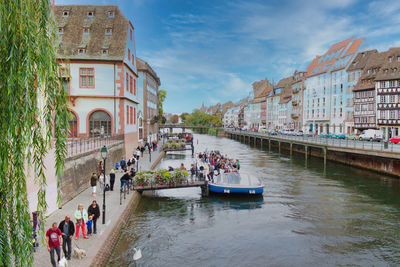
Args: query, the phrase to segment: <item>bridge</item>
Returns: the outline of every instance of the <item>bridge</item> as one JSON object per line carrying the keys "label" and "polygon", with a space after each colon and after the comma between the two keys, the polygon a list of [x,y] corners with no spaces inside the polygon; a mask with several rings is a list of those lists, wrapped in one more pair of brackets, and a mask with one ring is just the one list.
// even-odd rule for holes
{"label": "bridge", "polygon": [[164,124],[159,126],[160,130],[162,128],[170,129],[171,134],[172,132],[172,130],[175,129],[183,129],[183,132],[186,129],[208,129],[212,127],[213,126],[196,126],[192,125],[176,124]]}
{"label": "bridge", "polygon": [[289,152],[290,158],[294,152],[305,154],[305,161],[306,167],[309,157],[313,156],[323,158],[325,169],[327,160],[330,160],[346,164],[364,168],[394,176],[400,177],[400,145],[374,142],[368,141],[334,139],[315,136],[306,136],[272,135],[265,133],[229,130],[225,129],[226,135],[230,138],[257,147],[271,151],[271,148],[278,150],[279,155],[284,150]]}

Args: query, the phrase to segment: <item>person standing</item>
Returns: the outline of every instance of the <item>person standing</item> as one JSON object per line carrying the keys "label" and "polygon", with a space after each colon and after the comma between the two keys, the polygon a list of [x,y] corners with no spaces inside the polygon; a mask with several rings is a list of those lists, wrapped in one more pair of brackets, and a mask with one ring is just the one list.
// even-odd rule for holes
{"label": "person standing", "polygon": [[141,157],[143,157],[145,149],[145,148],[143,145],[140,149],[141,153]]}
{"label": "person standing", "polygon": [[100,216],[100,209],[98,205],[96,200],[93,200],[92,204],[88,207],[88,214],[89,216],[93,215],[92,221],[93,223],[93,233],[96,234],[97,232],[97,220]]}
{"label": "person standing", "polygon": [[[57,263],[60,259],[61,255],[61,251],[60,247],[62,244],[62,237],[61,239],[62,234],[60,230],[57,226],[57,222],[53,222],[52,227],[47,230],[46,235],[47,246],[48,250],[50,253],[50,257],[51,263],[53,267],[57,267]],[[56,252],[58,258],[57,262],[56,262],[54,258],[54,252]]]}
{"label": "person standing", "polygon": [[121,186],[120,191],[123,192],[123,186],[126,184],[128,184],[130,179],[131,179],[130,172],[126,172],[120,179],[120,182]]}
{"label": "person standing", "polygon": [[74,223],[70,220],[70,216],[65,216],[65,220],[61,221],[58,227],[62,233],[63,243],[62,241],[62,246],[64,254],[67,258],[69,261],[71,258],[71,248],[72,238],[75,232],[75,230]]}
{"label": "person standing", "polygon": [[115,182],[115,173],[114,169],[111,169],[110,172],[110,190],[113,191],[114,184]]}
{"label": "person standing", "polygon": [[120,162],[121,170],[121,171],[125,171],[126,169],[126,162],[124,158],[122,158]]}
{"label": "person standing", "polygon": [[75,211],[76,227],[75,240],[77,240],[79,235],[79,230],[81,227],[83,236],[86,239],[88,239],[87,235],[86,237],[85,226],[85,222],[89,221],[88,220],[88,214],[86,210],[84,209],[82,204],[79,204],[77,210]]}
{"label": "person standing", "polygon": [[96,195],[96,189],[98,177],[97,177],[96,173],[92,173],[91,180],[90,178],[90,182],[92,189],[92,196],[95,197]]}

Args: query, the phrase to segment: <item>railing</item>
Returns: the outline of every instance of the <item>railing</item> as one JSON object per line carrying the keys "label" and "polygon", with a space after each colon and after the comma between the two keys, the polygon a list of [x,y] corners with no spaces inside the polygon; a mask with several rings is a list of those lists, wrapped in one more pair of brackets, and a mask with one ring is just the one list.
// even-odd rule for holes
{"label": "railing", "polygon": [[120,142],[123,141],[123,135],[116,135],[118,136],[104,137],[99,137],[87,138],[89,137],[81,138],[70,138],[68,139],[66,144],[67,150],[67,158],[71,157],[78,154],[87,152],[99,149],[105,145],[107,145],[106,146],[115,144]]}
{"label": "railing", "polygon": [[238,131],[224,130],[229,133],[240,134],[256,137],[267,137],[275,139],[280,139],[284,141],[298,141],[307,144],[311,145],[313,144],[321,146],[328,146],[345,148],[352,149],[359,149],[375,151],[392,152],[399,153],[396,157],[400,156],[400,143],[398,144],[388,143],[383,141],[379,142],[369,141],[364,140],[360,141],[360,140],[343,139],[339,139],[324,137],[320,137],[316,135],[310,136],[305,135],[299,136],[277,134],[279,135],[271,135],[268,133],[263,133],[242,131]]}

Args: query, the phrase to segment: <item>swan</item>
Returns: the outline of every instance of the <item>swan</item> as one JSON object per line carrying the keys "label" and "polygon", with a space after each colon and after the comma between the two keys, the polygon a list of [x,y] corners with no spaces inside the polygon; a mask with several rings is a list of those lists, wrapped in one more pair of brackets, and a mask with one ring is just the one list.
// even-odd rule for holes
{"label": "swan", "polygon": [[142,256],[141,250],[140,248],[138,249],[135,248],[133,249],[135,252],[133,256],[133,259],[134,261],[139,260]]}

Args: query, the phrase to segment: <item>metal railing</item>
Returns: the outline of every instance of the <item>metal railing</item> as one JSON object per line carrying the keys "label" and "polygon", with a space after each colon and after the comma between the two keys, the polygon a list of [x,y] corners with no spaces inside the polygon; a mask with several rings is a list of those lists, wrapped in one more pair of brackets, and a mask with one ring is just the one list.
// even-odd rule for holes
{"label": "metal railing", "polygon": [[240,134],[248,136],[257,137],[267,137],[271,138],[280,139],[284,141],[299,141],[304,143],[328,146],[348,148],[351,149],[359,149],[375,151],[380,151],[389,152],[400,153],[400,143],[398,144],[389,143],[385,141],[376,142],[374,141],[361,140],[342,139],[338,139],[326,137],[322,137],[314,135],[312,136],[303,135],[299,136],[278,134],[279,135],[272,135],[268,133],[264,133],[243,131],[228,130],[224,130],[229,133]]}
{"label": "metal railing", "polygon": [[66,144],[67,150],[67,158],[71,157],[78,154],[87,152],[99,149],[105,145],[107,145],[106,146],[115,144],[123,141],[123,135],[115,135],[117,136],[103,137],[95,137],[91,138],[87,137],[81,138],[70,138],[68,139]]}

